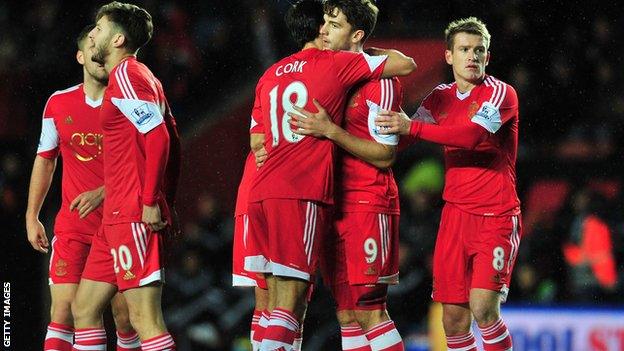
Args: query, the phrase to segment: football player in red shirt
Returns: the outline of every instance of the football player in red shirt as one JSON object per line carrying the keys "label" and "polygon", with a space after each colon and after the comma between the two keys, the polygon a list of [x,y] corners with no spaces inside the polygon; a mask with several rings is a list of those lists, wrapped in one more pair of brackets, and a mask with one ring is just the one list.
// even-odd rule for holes
{"label": "football player in red shirt", "polygon": [[[28,238],[35,250],[45,253],[52,249],[49,268],[49,279],[51,298],[51,319],[44,344],[44,350],[71,351],[74,332],[71,305],[78,287],[93,238],[101,224],[102,212],[100,205],[104,197],[102,148],[103,138],[98,116],[108,76],[103,66],[91,61],[90,42],[86,35],[95,25],[89,25],[77,37],[78,50],[76,58],[83,67],[83,83],[54,93],[48,100],[43,113],[42,132],[31,176],[26,222]],[[51,183],[59,153],[63,160],[62,185],[62,204],[55,221],[53,244],[48,244],[45,230],[38,218],[41,207]],[[140,350],[139,337],[130,324],[125,300],[119,293],[112,299],[112,310],[117,330],[118,350]]]}
{"label": "football player in red shirt", "polygon": [[[344,129],[332,122],[321,106],[317,106],[320,112],[316,114],[300,110],[307,118],[301,118],[293,114],[293,124],[302,129],[296,133],[327,138],[342,147],[338,152],[339,168],[337,176],[336,213],[333,223],[337,236],[335,240],[327,239],[321,265],[325,282],[331,289],[337,305],[337,315],[341,328],[343,350],[404,350],[402,340],[385,308],[388,284],[398,284],[398,234],[399,202],[397,186],[390,168],[395,158],[398,139],[397,135],[380,135],[374,124],[374,119],[380,110],[400,110],[402,91],[397,78],[366,81],[355,87],[350,93],[350,101],[345,111]],[[324,3],[325,13],[325,23],[322,30],[324,45],[329,49],[363,52],[363,44],[374,28],[379,9],[370,1],[329,0]]]}
{"label": "football player in red shirt", "polygon": [[292,7],[286,15],[286,25],[302,50],[279,61],[268,69],[260,79],[256,89],[256,97],[266,134],[265,147],[268,157],[253,179],[249,195],[249,217],[251,232],[260,248],[256,254],[246,257],[245,269],[268,274],[270,320],[260,350],[291,349],[305,309],[307,292],[318,262],[318,251],[327,230],[329,207],[333,202],[333,153],[334,145],[331,141],[297,135],[291,130],[288,113],[295,111],[293,106],[313,108],[311,96],[316,98],[340,124],[348,90],[362,81],[411,73],[416,68],[413,60],[395,51],[387,50],[374,57],[361,53],[324,51],[319,31],[323,22],[323,5],[317,1],[303,0]]}
{"label": "football player in red shirt", "polygon": [[175,350],[175,344],[164,323],[161,306],[165,230],[171,222],[168,200],[172,199],[170,191],[176,185],[164,177],[170,174],[168,166],[169,152],[177,147],[175,123],[160,82],[145,65],[136,60],[137,51],[150,40],[153,30],[151,14],[136,5],[113,2],[99,8],[96,18],[96,26],[88,35],[95,45],[92,59],[103,65],[110,76],[100,112],[100,117],[104,138],[104,184],[106,191],[103,212],[103,225],[94,240],[72,310],[76,326],[75,350],[99,347],[107,342],[97,337],[103,330],[101,315],[103,307],[114,292],[120,290],[126,299],[130,313],[130,320],[140,336],[142,350]]}
{"label": "football player in red shirt", "polygon": [[393,112],[381,113],[376,122],[387,133],[398,133],[443,145],[446,165],[445,185],[443,197],[446,202],[442,216],[434,254],[433,287],[432,300],[443,303],[443,321],[449,350],[476,350],[475,339],[470,329],[473,315],[481,332],[485,350],[512,350],[512,339],[500,314],[500,303],[506,300],[512,272],[521,236],[520,204],[516,191],[516,178],[515,169],[518,139],[518,98],[513,87],[485,73],[489,58],[490,35],[485,25],[478,19],[472,17],[451,22],[445,32],[447,43],[446,62],[452,66],[455,83],[438,85],[423,101],[412,121],[404,114]]}

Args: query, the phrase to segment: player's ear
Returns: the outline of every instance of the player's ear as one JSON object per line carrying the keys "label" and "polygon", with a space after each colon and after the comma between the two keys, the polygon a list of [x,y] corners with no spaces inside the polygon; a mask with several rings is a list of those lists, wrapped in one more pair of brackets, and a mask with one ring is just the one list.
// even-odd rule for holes
{"label": "player's ear", "polygon": [[80,63],[82,65],[86,64],[85,63],[84,55],[83,51],[79,50],[78,50],[76,54],[76,58],[79,64]]}
{"label": "player's ear", "polygon": [[122,33],[118,33],[114,35],[112,39],[112,45],[117,48],[122,47],[125,43],[126,45],[126,39],[124,34]]}
{"label": "player's ear", "polygon": [[445,49],[445,59],[447,63],[447,64],[452,65],[453,62],[452,57],[452,50],[447,49],[446,51]]}
{"label": "player's ear", "polygon": [[356,30],[352,35],[352,42],[355,43],[359,42],[359,41],[363,40],[365,33],[363,30]]}
{"label": "player's ear", "polygon": [[485,61],[485,65],[486,67],[489,63],[491,54],[489,50],[488,50],[486,54]]}

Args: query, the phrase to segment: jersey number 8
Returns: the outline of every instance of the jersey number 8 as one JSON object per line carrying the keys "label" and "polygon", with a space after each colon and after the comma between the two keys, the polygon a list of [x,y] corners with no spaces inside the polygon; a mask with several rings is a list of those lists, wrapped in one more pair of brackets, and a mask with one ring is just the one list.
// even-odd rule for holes
{"label": "jersey number 8", "polygon": [[[291,130],[290,123],[288,123],[289,116],[288,112],[297,113],[297,111],[292,107],[293,103],[291,100],[292,95],[296,95],[296,100],[293,104],[299,107],[303,107],[307,104],[308,98],[308,92],[306,87],[301,81],[294,81],[287,86],[284,90],[281,97],[281,102],[283,113],[281,120],[281,127],[283,136],[285,140],[291,143],[296,143],[302,140],[305,136],[296,134]],[[278,91],[279,85],[277,85],[269,92],[270,102],[270,115],[272,139],[272,146],[274,147],[279,144],[278,101]]]}

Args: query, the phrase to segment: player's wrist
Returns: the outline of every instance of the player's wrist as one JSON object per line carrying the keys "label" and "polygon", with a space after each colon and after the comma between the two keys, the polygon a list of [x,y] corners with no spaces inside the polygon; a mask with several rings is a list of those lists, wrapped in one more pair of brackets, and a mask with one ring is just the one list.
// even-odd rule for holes
{"label": "player's wrist", "polygon": [[422,123],[418,121],[414,121],[414,120],[410,122],[409,129],[409,135],[415,138],[418,138],[422,129]]}

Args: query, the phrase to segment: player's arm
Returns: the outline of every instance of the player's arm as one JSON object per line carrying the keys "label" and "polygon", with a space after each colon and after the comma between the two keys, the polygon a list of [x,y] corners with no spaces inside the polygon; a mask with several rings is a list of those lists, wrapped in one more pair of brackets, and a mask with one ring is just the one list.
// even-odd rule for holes
{"label": "player's arm", "polygon": [[47,158],[37,155],[34,161],[29,188],[27,210],[25,216],[26,220],[27,238],[34,249],[43,253],[48,253],[49,244],[43,224],[39,221],[39,214],[42,206],[51,184],[56,166],[57,158]]}
{"label": "player's arm", "polygon": [[181,143],[176,121],[167,102],[165,101],[166,109],[164,121],[169,135],[169,155],[167,163],[167,167],[165,173],[165,195],[167,203],[172,207],[175,207],[177,190],[179,182],[182,155],[181,150]]}
{"label": "player's arm", "polygon": [[325,109],[314,98],[313,102],[318,110],[317,114],[296,106],[292,106],[301,114],[288,113],[291,118],[290,123],[298,128],[292,128],[295,133],[303,135],[309,135],[317,137],[326,137],[351,154],[379,168],[386,168],[391,167],[395,160],[396,156],[396,145],[389,145],[359,138],[351,134],[332,121],[331,117]]}
{"label": "player's arm", "polygon": [[475,123],[464,125],[442,126],[431,124],[416,120],[410,120],[408,116],[403,112],[385,111],[381,111],[376,119],[376,125],[381,128],[380,134],[393,134],[408,135],[415,140],[419,139],[447,146],[469,149],[473,149],[480,143],[487,138],[489,134],[487,130]]}
{"label": "player's arm", "polygon": [[501,126],[517,116],[518,110],[518,102],[515,90],[510,86],[505,85],[505,89],[494,102],[485,101],[471,119],[471,123],[464,125],[441,126],[418,120],[410,120],[404,112],[383,111],[376,120],[376,125],[386,128],[381,133],[397,133],[403,135],[409,135],[413,138],[424,140],[447,146],[469,149],[473,149],[491,135],[497,133]]}
{"label": "player's arm", "polygon": [[118,83],[124,85],[125,89],[121,89],[122,94],[121,98],[112,97],[111,101],[143,136],[145,143],[145,165],[144,182],[142,192],[143,211],[142,220],[152,231],[158,231],[164,228],[167,224],[162,218],[160,208],[158,204],[164,194],[161,189],[169,155],[170,137],[164,120],[165,106],[160,100],[152,87],[155,82],[149,81],[144,77],[133,73],[128,77],[121,77],[125,81]]}
{"label": "player's arm", "polygon": [[387,57],[383,71],[381,75],[382,78],[389,78],[397,76],[406,76],[416,70],[417,66],[413,58],[407,56],[397,50],[377,48],[372,47],[365,49],[367,53],[374,56],[387,56]]}
{"label": "player's arm", "polygon": [[53,116],[55,115],[53,98],[53,94],[47,101],[43,111],[42,126],[39,143],[32,170],[29,188],[27,209],[25,217],[26,221],[27,237],[29,241],[34,249],[43,253],[47,253],[49,244],[44,227],[39,219],[40,210],[50,187],[56,166],[59,149],[59,138]]}

